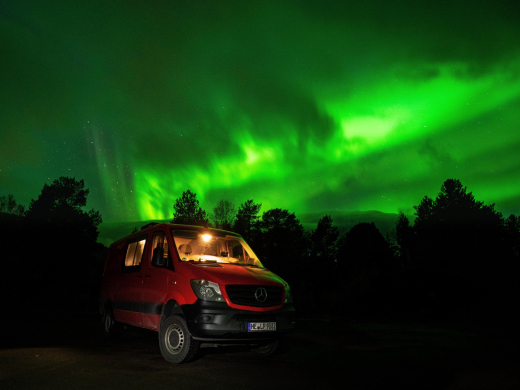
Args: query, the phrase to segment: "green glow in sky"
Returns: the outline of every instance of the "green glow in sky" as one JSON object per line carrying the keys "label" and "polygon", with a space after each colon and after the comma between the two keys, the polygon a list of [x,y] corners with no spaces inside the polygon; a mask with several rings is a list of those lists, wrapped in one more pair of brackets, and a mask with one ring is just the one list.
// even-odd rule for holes
{"label": "green glow in sky", "polygon": [[425,195],[435,196],[446,178],[458,178],[478,199],[495,205],[503,214],[520,214],[519,146],[520,76],[520,26],[511,2],[494,1],[475,7],[472,2],[404,2],[399,6],[382,2],[296,1],[261,1],[133,3],[79,1],[67,6],[20,1],[0,9],[1,56],[0,113],[3,121],[0,136],[0,194],[13,193],[18,202],[27,205],[46,184],[63,175],[84,179],[91,193],[88,207],[100,210],[106,222],[172,218],[174,200],[190,188],[208,212],[223,197],[238,205],[249,198],[263,204],[262,209],[286,208],[298,215],[314,212],[333,213],[373,210],[410,213]]}

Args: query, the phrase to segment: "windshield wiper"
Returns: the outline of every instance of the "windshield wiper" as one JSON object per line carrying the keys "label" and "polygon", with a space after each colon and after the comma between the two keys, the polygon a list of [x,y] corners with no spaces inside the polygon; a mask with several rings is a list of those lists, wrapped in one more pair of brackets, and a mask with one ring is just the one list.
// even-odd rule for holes
{"label": "windshield wiper", "polygon": [[257,265],[253,264],[235,263],[226,263],[228,264],[240,266],[245,267],[250,267],[259,268],[263,269],[264,268]]}
{"label": "windshield wiper", "polygon": [[217,263],[217,260],[210,259],[206,259],[200,258],[196,260],[190,259],[189,262],[196,263]]}

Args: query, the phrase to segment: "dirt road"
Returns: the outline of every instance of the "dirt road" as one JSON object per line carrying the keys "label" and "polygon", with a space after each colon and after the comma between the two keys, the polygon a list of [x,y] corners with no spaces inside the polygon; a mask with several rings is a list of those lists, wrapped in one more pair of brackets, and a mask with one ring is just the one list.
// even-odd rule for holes
{"label": "dirt road", "polygon": [[190,364],[170,365],[160,355],[156,332],[129,327],[118,340],[108,341],[103,338],[100,322],[96,314],[36,315],[29,318],[14,317],[3,325],[7,327],[0,340],[0,388],[5,389],[164,389],[168,388],[199,389],[321,389],[339,385],[348,389],[520,389],[520,359],[517,353],[518,343],[504,334],[465,329],[460,327],[403,323],[383,324],[352,324],[339,321],[301,320],[298,329],[288,339],[282,354],[268,359],[263,359],[251,354],[245,346],[209,347],[202,348],[196,360]]}

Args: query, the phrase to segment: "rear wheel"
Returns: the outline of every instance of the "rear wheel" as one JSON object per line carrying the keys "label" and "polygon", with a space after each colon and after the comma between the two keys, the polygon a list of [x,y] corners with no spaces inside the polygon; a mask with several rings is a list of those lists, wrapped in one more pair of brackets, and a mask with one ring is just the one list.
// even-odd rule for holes
{"label": "rear wheel", "polygon": [[188,362],[194,358],[199,348],[199,342],[191,337],[185,321],[183,318],[177,315],[174,315],[167,318],[161,325],[159,335],[159,343],[161,352],[163,356],[168,362],[177,364]]}
{"label": "rear wheel", "polygon": [[118,322],[116,322],[111,308],[108,304],[104,310],[103,323],[104,327],[104,331],[106,338],[111,339],[116,338],[119,333],[121,326]]}

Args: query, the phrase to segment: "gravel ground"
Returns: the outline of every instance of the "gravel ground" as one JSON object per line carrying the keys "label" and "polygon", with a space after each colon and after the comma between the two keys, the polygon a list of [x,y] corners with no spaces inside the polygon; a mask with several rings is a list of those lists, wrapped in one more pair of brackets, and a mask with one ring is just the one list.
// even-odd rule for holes
{"label": "gravel ground", "polygon": [[192,389],[272,389],[285,388],[320,389],[330,386],[352,389],[520,389],[520,358],[515,333],[496,328],[450,323],[420,323],[403,322],[381,323],[351,323],[339,320],[313,319],[298,320],[298,328],[289,336],[281,354],[268,359],[256,357],[244,346],[203,347],[194,362],[180,365],[169,364],[161,357],[156,332],[128,327],[116,341],[104,340],[99,319],[96,313],[55,314],[35,314],[31,316],[13,316],[3,322],[4,328],[0,340],[0,389],[94,389],[117,388],[125,389],[162,388],[177,386]]}

